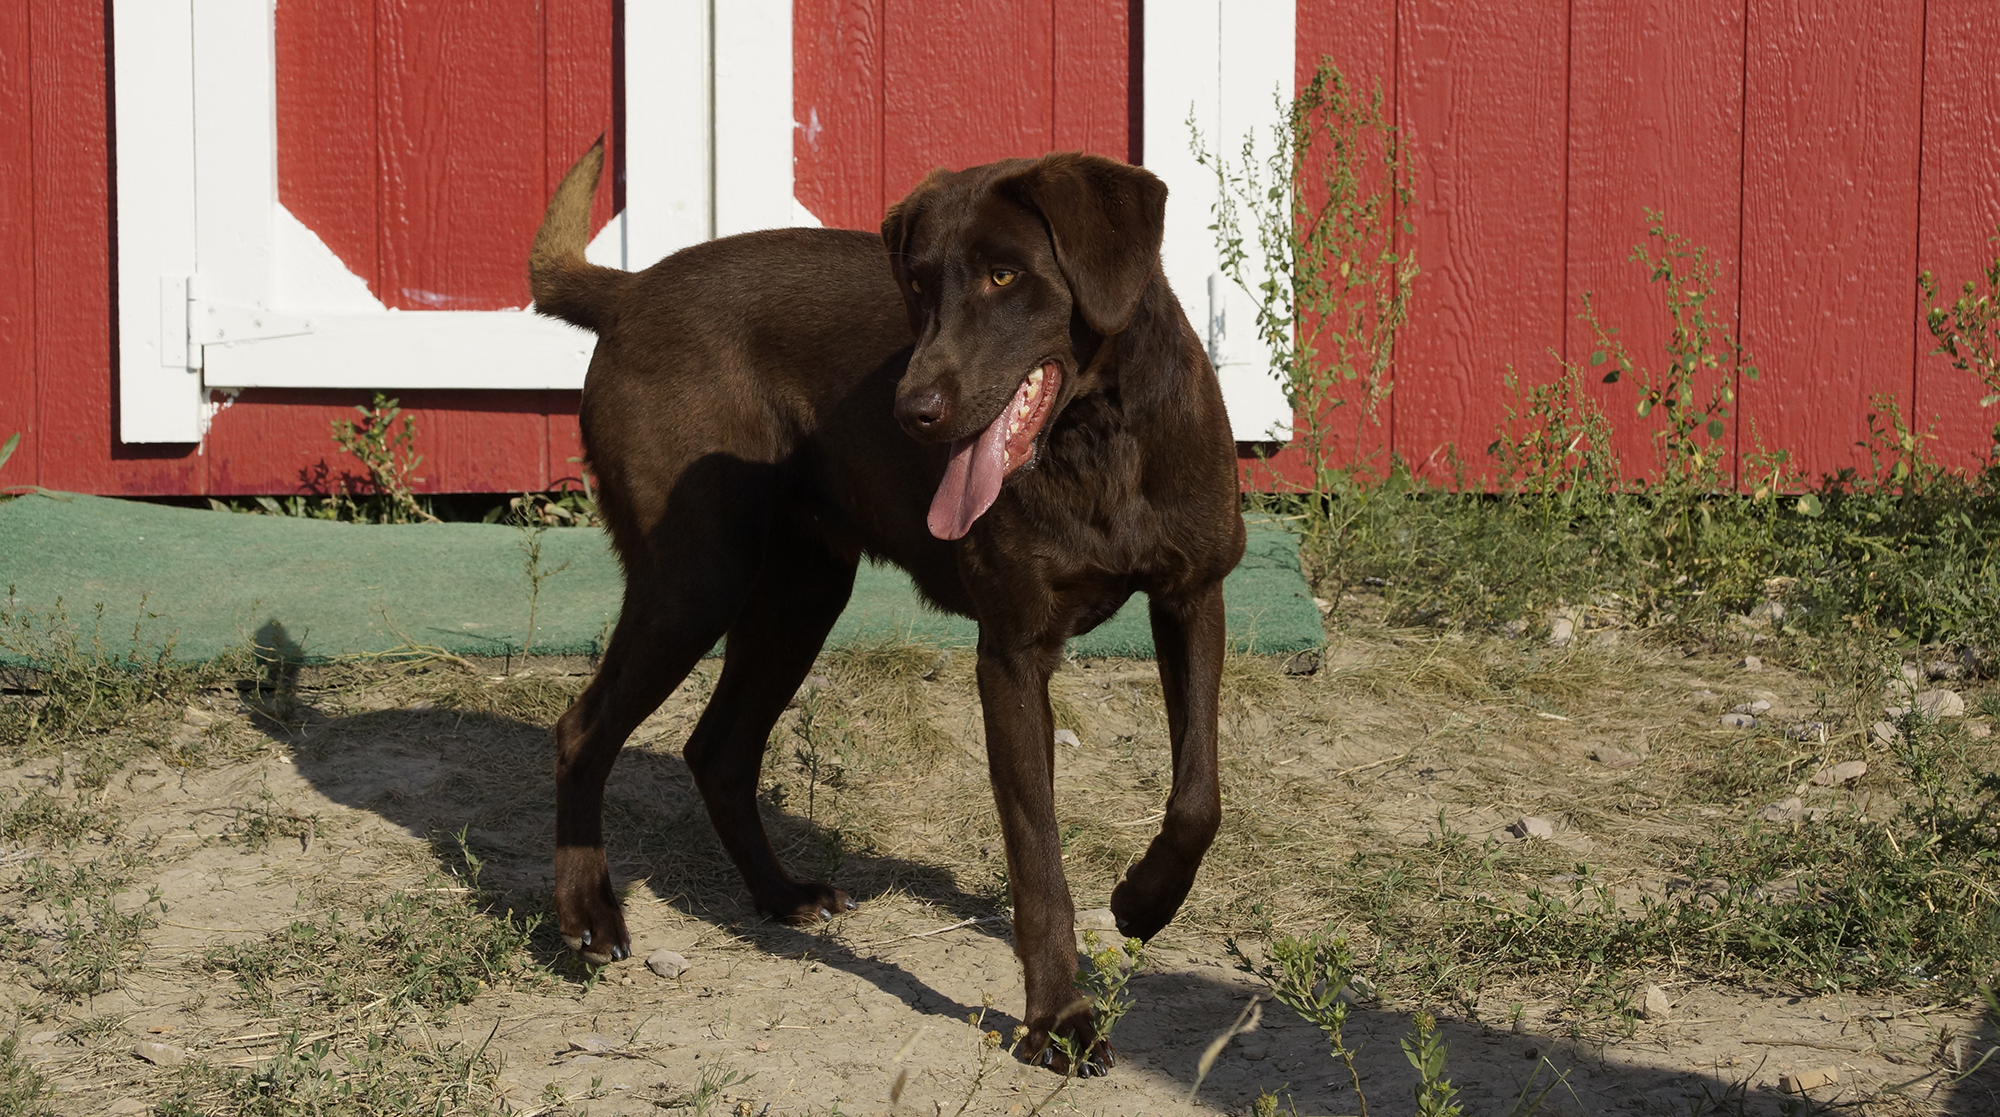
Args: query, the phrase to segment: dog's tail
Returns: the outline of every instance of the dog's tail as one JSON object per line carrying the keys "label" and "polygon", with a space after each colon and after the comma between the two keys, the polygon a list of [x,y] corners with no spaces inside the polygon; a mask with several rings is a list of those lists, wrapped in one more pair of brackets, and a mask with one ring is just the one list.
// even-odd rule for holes
{"label": "dog's tail", "polygon": [[530,288],[536,311],[600,333],[610,320],[613,297],[631,278],[631,273],[586,262],[585,251],[588,241],[592,198],[602,170],[605,145],[601,137],[569,171],[555,191],[533,243],[529,263]]}

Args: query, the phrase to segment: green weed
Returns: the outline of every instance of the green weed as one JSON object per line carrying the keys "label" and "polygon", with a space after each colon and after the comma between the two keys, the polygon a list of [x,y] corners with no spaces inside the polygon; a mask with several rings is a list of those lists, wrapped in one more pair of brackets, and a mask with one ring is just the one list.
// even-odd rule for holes
{"label": "green weed", "polygon": [[158,1104],[159,1117],[226,1115],[233,1117],[374,1117],[381,1114],[430,1113],[439,1117],[482,1117],[516,1111],[499,1098],[499,1063],[487,1055],[486,1043],[473,1050],[461,1044],[405,1046],[382,1034],[369,1034],[359,1050],[337,1050],[325,1039],[307,1046],[294,1034],[283,1052],[261,1067],[246,1071],[195,1064],[183,1069],[172,1093]]}
{"label": "green weed", "polygon": [[56,1111],[53,1104],[54,1087],[19,1054],[16,1036],[0,1037],[0,1112],[21,1117],[52,1117]]}
{"label": "green weed", "polygon": [[339,517],[373,523],[437,522],[437,518],[413,492],[413,482],[423,480],[413,475],[424,457],[414,451],[417,434],[414,418],[403,413],[397,400],[377,392],[369,406],[356,406],[359,420],[333,420],[332,429],[335,442],[357,460],[365,472],[366,495],[354,497],[344,476],[335,485],[336,507],[346,514]]}

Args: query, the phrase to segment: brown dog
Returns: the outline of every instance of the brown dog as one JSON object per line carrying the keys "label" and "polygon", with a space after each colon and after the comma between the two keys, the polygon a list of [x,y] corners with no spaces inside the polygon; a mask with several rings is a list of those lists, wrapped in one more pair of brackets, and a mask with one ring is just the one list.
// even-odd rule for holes
{"label": "brown dog", "polygon": [[1175,914],[1220,823],[1215,741],[1225,629],[1221,581],[1244,551],[1232,440],[1215,374],[1159,267],[1166,187],[1149,172],[1099,157],[1064,154],[933,174],[887,215],[881,236],[817,228],[762,231],[692,246],[635,275],[584,262],[589,203],[603,161],[600,147],[576,164],[558,189],[535,243],[529,271],[538,310],[599,334],[580,408],[584,438],[627,590],[597,677],[557,723],[555,899],[562,934],[593,962],[626,957],[630,942],[606,864],[601,823],[603,787],[623,742],[724,635],[724,670],[684,752],[713,822],[760,910],[805,922],[854,906],[842,890],[788,873],[768,843],[754,794],[767,737],[846,604],[861,556],[897,563],[933,605],[978,620],[977,677],[1027,990],[1025,1055],[1062,1069],[1049,1039],[1064,1035],[1093,1054],[1078,1071],[1100,1072],[1110,1060],[1074,987],[1076,953],[1053,796],[1053,727],[1046,687],[1067,639],[1107,620],[1135,591],[1147,593],[1170,729],[1175,777],[1161,832],[1114,892],[1110,905],[1124,934],[1150,938]]}

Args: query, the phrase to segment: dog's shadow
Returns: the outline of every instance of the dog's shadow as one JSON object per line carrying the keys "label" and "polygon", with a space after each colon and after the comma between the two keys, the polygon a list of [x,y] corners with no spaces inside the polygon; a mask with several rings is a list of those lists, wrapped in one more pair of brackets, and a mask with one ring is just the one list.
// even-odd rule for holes
{"label": "dog's shadow", "polygon": [[[542,918],[532,948],[542,962],[561,971],[574,965],[551,922],[549,852],[553,823],[550,730],[516,716],[443,707],[388,709],[334,717],[294,701],[270,718],[269,691],[247,695],[264,731],[292,747],[299,773],[329,800],[370,813],[431,844],[440,868],[464,873],[467,853],[480,863],[480,882],[516,912]],[[607,790],[606,826],[614,877],[622,886],[638,880],[685,916],[776,956],[804,956],[867,982],[917,1012],[961,1019],[981,1009],[942,993],[914,971],[878,953],[859,954],[837,935],[811,935],[759,917],[713,831],[675,738],[626,748]],[[1756,1067],[1703,1072],[1617,1065],[1599,1048],[1551,1035],[1506,1033],[1474,1023],[1443,1024],[1468,1112],[1507,1112],[1530,1080],[1549,1085],[1557,1066],[1569,1075],[1546,1099],[1542,1113],[1779,1113],[1786,1099],[1741,1083]],[[847,846],[841,831],[767,797],[759,803],[775,846],[793,871],[834,880],[861,904],[894,893],[925,902],[954,919],[980,920],[957,932],[1007,939],[1001,897],[968,891],[942,866]],[[1203,1050],[1243,1006],[1254,990],[1229,970],[1201,965],[1141,973],[1131,986],[1137,1003],[1116,1037],[1125,1069],[1191,1088]],[[1319,1033],[1280,1005],[1264,1004],[1265,1026],[1231,1045],[1207,1076],[1199,1095],[1211,1104],[1247,1107],[1260,1091],[1285,1089],[1302,1112],[1344,1112],[1354,1097]],[[1356,1005],[1347,1038],[1362,1049],[1358,1067],[1371,1098],[1407,1097],[1416,1080],[1398,1045],[1409,1028],[1409,1014]],[[1981,1072],[1954,1089],[1940,1113],[1990,1113],[2000,1074]],[[1007,1033],[1019,1018],[990,1008],[983,1023]]]}
{"label": "dog's shadow", "polygon": [[[464,873],[469,858],[479,865],[480,883],[516,912],[541,918],[534,948],[545,963],[562,968],[567,950],[552,924],[550,852],[553,832],[552,737],[549,727],[503,714],[443,706],[379,710],[332,717],[297,699],[274,703],[271,687],[246,696],[262,731],[292,747],[298,773],[329,800],[373,814],[431,845],[441,868]],[[638,882],[686,916],[777,955],[810,950],[813,959],[864,978],[919,1011],[964,1015],[979,1008],[962,1004],[895,964],[857,955],[834,936],[810,935],[759,916],[711,825],[691,773],[677,752],[679,740],[649,742],[643,729],[621,754],[606,793],[605,826],[614,882],[623,889]],[[761,795],[759,804],[775,849],[794,873],[832,880],[862,904],[894,892],[929,904],[954,919],[979,920],[966,930],[1005,938],[1004,899],[961,889],[949,869],[856,846],[846,831],[825,821],[831,795],[822,790],[809,818],[802,803]]]}

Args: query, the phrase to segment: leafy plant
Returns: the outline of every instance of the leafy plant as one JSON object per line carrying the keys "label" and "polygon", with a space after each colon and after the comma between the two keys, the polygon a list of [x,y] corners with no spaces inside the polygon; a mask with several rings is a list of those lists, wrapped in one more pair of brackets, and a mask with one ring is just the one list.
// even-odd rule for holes
{"label": "leafy plant", "polygon": [[336,495],[345,500],[354,517],[365,522],[388,523],[438,522],[413,492],[414,472],[424,458],[413,449],[417,435],[414,419],[402,412],[398,400],[377,392],[369,406],[356,406],[359,420],[333,420],[332,429],[335,442],[357,460],[366,472],[367,494],[356,500],[349,492],[344,478]]}
{"label": "leafy plant", "polygon": [[[1948,306],[1936,305],[1939,290],[1930,270],[1919,275],[1919,289],[1927,306],[1925,322],[1938,345],[1932,352],[1946,356],[1954,368],[1977,375],[1990,393],[1980,401],[1983,408],[2000,402],[2000,226],[1996,226],[1996,235],[1989,240],[1997,249],[1994,260],[1982,270],[1983,290],[1977,279],[1966,280],[1957,299]],[[2000,441],[2000,426],[1996,426],[1996,441]]]}
{"label": "leafy plant", "polygon": [[[1257,306],[1256,332],[1271,352],[1272,372],[1284,388],[1298,438],[1313,469],[1312,491],[1326,493],[1349,477],[1341,464],[1331,423],[1351,384],[1359,389],[1353,453],[1360,459],[1363,439],[1389,392],[1394,337],[1406,320],[1417,265],[1396,247],[1396,231],[1410,233],[1410,172],[1394,129],[1384,115],[1382,92],[1361,95],[1329,59],[1322,58],[1310,83],[1288,104],[1278,103],[1281,122],[1271,130],[1271,151],[1260,159],[1255,134],[1247,135],[1237,161],[1207,150],[1190,120],[1194,153],[1200,164],[1215,171],[1219,190],[1214,223],[1223,275],[1245,288]],[[1352,470],[1379,473],[1381,467],[1358,459]]]}

